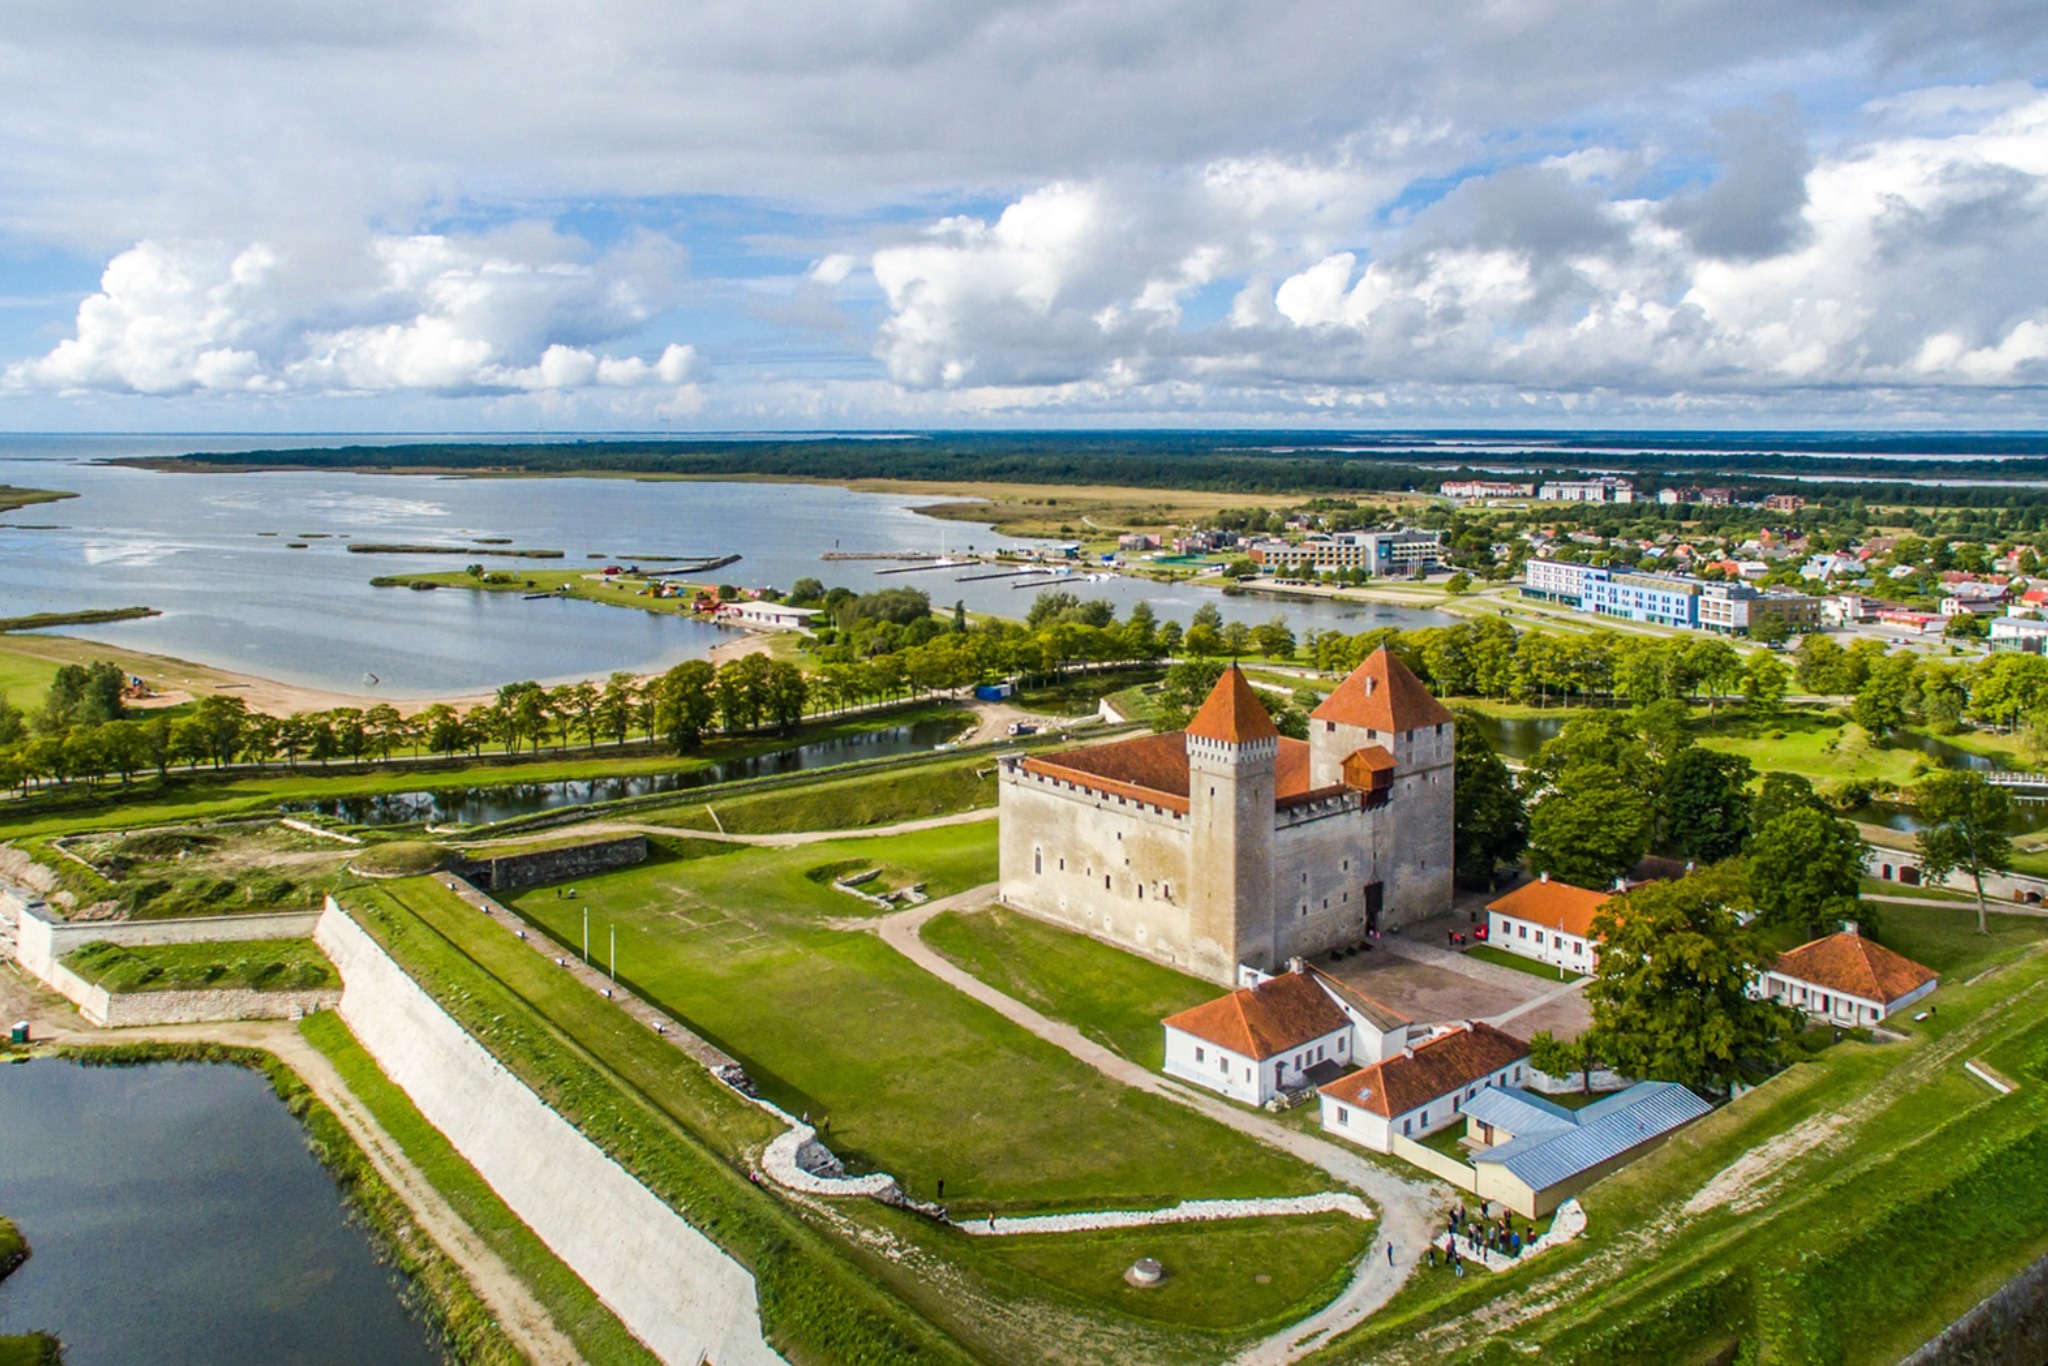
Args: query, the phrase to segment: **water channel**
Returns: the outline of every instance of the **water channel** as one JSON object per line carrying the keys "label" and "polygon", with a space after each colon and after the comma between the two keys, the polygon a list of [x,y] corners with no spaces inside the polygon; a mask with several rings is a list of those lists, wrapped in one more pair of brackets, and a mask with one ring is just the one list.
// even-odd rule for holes
{"label": "water channel", "polygon": [[[961,583],[962,569],[878,575],[886,561],[824,561],[822,554],[980,549],[1036,544],[914,511],[936,499],[798,484],[573,478],[493,479],[287,471],[243,474],[170,474],[91,463],[107,458],[292,445],[342,444],[338,438],[0,437],[0,484],[70,490],[80,497],[22,509],[0,520],[0,615],[144,605],[163,611],[159,618],[72,629],[72,634],[305,686],[402,698],[477,693],[520,678],[555,680],[601,676],[615,669],[651,670],[706,653],[729,633],[701,622],[578,601],[525,601],[518,594],[372,588],[371,578],[461,569],[471,558],[496,568],[568,569],[655,555],[741,554],[742,560],[716,576],[741,586],[788,586],[805,575],[863,592],[891,586],[924,589],[936,604],[1022,618],[1037,590],[1000,579]],[[1442,624],[1450,617],[1392,605],[1220,594],[1216,588],[1078,573],[1058,587],[1113,602],[1121,615],[1143,600],[1163,619],[1186,623],[1203,604],[1253,625],[1279,616],[1299,632]],[[349,542],[475,546],[463,555],[350,554]],[[484,540],[503,538],[520,548],[564,551],[561,560],[492,559]]]}
{"label": "water channel", "polygon": [[333,816],[361,826],[420,823],[481,825],[559,808],[691,789],[736,780],[785,774],[850,762],[925,753],[958,735],[968,717],[931,719],[718,762],[689,771],[600,778],[491,785],[306,800],[287,805],[287,811]]}
{"label": "water channel", "polygon": [[0,1209],[34,1247],[31,1259],[0,1285],[0,1333],[51,1332],[62,1338],[67,1366],[213,1366],[225,1362],[294,1363],[298,1366],[426,1366],[440,1359],[423,1326],[407,1312],[392,1270],[378,1260],[365,1229],[349,1216],[332,1181],[306,1146],[304,1133],[260,1074],[232,1065],[188,1063],[106,1068],[40,1059],[0,1069]]}

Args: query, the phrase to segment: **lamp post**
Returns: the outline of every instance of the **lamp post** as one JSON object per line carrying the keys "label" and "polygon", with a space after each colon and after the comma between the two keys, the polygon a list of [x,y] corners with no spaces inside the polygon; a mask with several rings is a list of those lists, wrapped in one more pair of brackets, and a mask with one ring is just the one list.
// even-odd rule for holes
{"label": "lamp post", "polygon": [[611,926],[610,931],[610,967],[608,973],[608,980],[614,984],[616,979],[616,926]]}
{"label": "lamp post", "polygon": [[588,907],[584,905],[582,909],[583,923],[583,959],[587,966],[589,960],[589,940]]}

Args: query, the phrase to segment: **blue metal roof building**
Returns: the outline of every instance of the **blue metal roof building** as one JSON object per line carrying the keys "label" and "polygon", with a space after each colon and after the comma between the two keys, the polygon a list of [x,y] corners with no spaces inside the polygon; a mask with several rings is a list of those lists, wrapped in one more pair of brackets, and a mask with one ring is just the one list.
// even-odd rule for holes
{"label": "blue metal roof building", "polygon": [[1491,1146],[1472,1155],[1479,1194],[1502,1201],[1530,1218],[1547,1211],[1679,1128],[1711,1112],[1712,1107],[1686,1087],[1670,1083],[1641,1082],[1574,1112],[1519,1088],[1489,1088],[1464,1105],[1470,1135]]}

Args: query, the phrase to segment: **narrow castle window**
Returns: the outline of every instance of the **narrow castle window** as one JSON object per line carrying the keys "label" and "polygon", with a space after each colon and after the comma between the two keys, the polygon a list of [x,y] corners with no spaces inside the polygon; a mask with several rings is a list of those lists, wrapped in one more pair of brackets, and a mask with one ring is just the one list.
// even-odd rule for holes
{"label": "narrow castle window", "polygon": [[1042,875],[1043,871],[1043,856],[1041,847],[1034,847],[1034,875]]}

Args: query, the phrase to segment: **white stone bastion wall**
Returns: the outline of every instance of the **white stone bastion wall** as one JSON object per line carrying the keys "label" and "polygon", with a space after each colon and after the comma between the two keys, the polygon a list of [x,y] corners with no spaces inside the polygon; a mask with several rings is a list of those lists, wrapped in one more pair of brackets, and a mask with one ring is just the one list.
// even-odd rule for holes
{"label": "white stone bastion wall", "polygon": [[784,1361],[764,1340],[754,1279],[748,1271],[614,1162],[493,1058],[330,899],[314,936],[338,968],[345,984],[339,1012],[368,1052],[519,1217],[663,1360],[684,1365],[753,1366]]}

